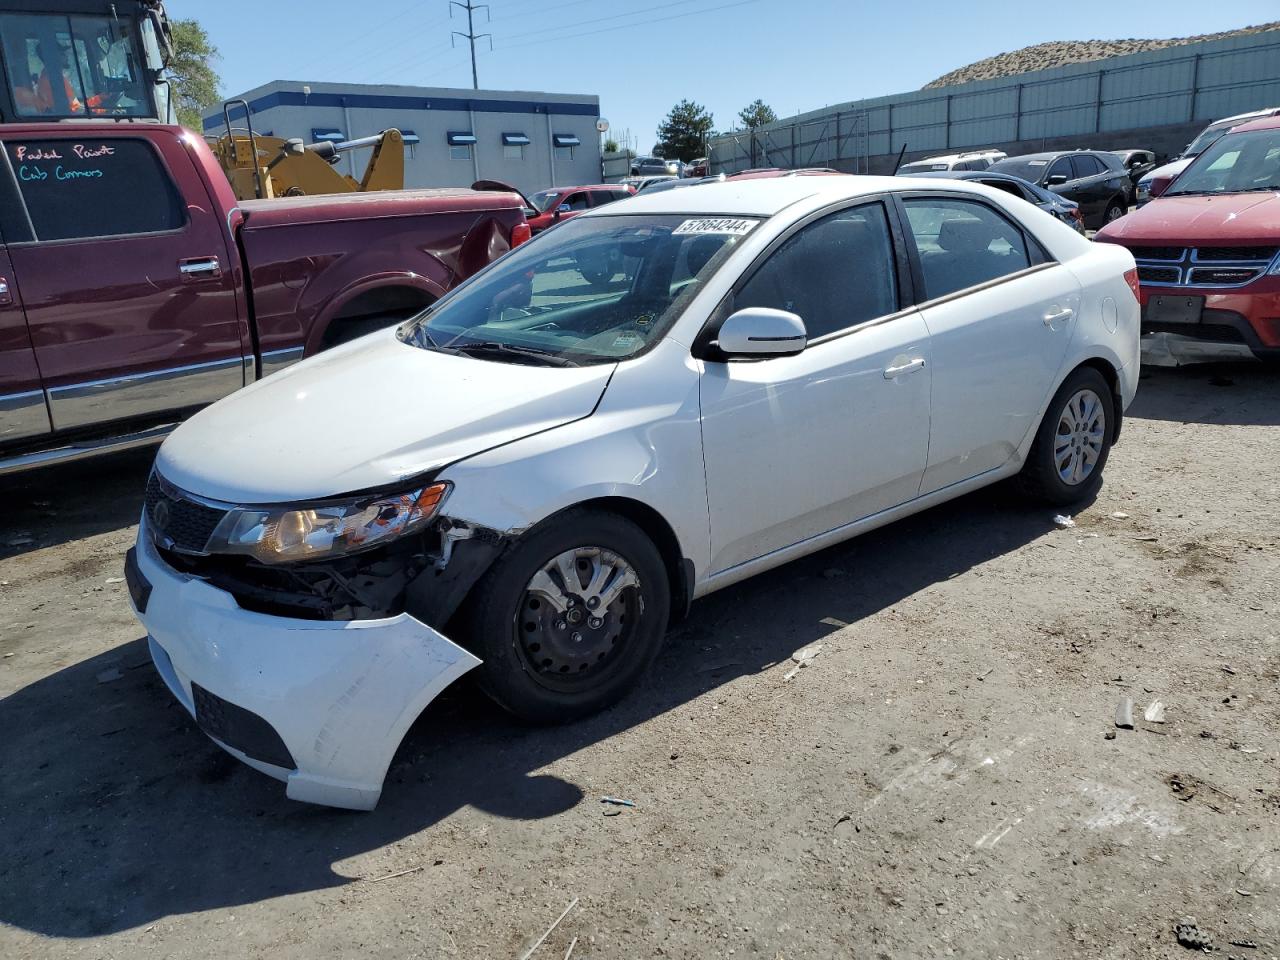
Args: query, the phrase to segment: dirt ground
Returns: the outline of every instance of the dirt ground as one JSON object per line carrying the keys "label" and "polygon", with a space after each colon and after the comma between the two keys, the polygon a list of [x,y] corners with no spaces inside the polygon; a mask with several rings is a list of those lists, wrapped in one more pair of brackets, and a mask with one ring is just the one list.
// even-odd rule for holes
{"label": "dirt ground", "polygon": [[[0,957],[518,958],[576,900],[533,958],[585,958],[1180,957],[1173,925],[1191,916],[1220,957],[1280,957],[1280,550],[1280,397],[1276,372],[1243,366],[1148,371],[1099,495],[1068,530],[999,489],[976,494],[698,602],[641,689],[608,713],[563,729],[518,728],[464,681],[434,704],[406,740],[375,813],[345,813],[288,802],[280,785],[225,756],[199,732],[153,673],[120,578],[150,458],[141,454],[0,484]],[[1137,730],[1115,729],[1116,701],[1133,697]],[[822,650],[788,681],[792,653],[815,643]],[[1142,719],[1154,700],[1166,705],[1165,723]],[[603,795],[633,799],[634,809],[601,804]]]}

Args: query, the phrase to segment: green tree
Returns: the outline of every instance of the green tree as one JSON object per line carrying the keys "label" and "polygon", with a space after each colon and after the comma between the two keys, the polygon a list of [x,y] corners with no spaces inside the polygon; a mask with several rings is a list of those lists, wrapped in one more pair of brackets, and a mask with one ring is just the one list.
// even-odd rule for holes
{"label": "green tree", "polygon": [[657,130],[657,142],[654,149],[656,154],[665,158],[688,161],[705,154],[705,143],[712,130],[713,118],[703,106],[686,99],[674,106]]}
{"label": "green tree", "polygon": [[756,100],[742,109],[738,115],[741,122],[746,128],[752,130],[763,125],[776,122],[778,118],[774,110],[760,99]]}
{"label": "green tree", "polygon": [[204,110],[220,101],[219,87],[220,79],[212,64],[221,57],[198,20],[188,19],[172,21],[172,33],[174,54],[168,68],[170,74],[178,122],[197,133],[203,129],[201,115]]}

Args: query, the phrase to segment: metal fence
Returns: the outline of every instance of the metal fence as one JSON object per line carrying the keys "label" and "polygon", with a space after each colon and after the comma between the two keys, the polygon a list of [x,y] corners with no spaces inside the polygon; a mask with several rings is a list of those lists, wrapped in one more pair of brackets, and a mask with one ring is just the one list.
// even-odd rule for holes
{"label": "metal fence", "polygon": [[756,166],[800,167],[829,166],[853,172],[870,172],[875,159],[893,156],[905,146],[911,156],[991,146],[1004,146],[1062,137],[1095,135],[1208,120],[1280,104],[1280,31],[1268,31],[966,84],[846,103],[751,131],[733,131],[710,141],[712,170],[730,172]]}

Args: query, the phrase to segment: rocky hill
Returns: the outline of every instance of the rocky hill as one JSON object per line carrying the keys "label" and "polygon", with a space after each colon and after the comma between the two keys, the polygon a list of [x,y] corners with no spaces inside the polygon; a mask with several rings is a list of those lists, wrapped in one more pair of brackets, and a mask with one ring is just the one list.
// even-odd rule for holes
{"label": "rocky hill", "polygon": [[924,89],[1008,76],[1075,63],[1086,62],[1191,43],[1280,29],[1280,21],[1228,31],[1182,38],[1075,41],[1055,41],[1038,44],[984,59],[950,72],[925,85]]}

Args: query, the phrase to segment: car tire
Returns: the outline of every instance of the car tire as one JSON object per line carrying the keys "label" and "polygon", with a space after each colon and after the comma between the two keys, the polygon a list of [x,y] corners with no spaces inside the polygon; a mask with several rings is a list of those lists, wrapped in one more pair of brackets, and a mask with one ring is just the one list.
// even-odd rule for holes
{"label": "car tire", "polygon": [[1109,224],[1113,222],[1126,214],[1127,209],[1123,201],[1119,199],[1113,199],[1108,205],[1104,212],[1104,225]]}
{"label": "car tire", "polygon": [[1115,435],[1116,419],[1115,400],[1109,384],[1099,371],[1092,367],[1079,367],[1069,375],[1050,401],[1018,478],[1018,483],[1024,494],[1033,499],[1059,506],[1087,500],[1096,495],[1102,483],[1104,469]]}
{"label": "car tire", "polygon": [[[670,583],[665,564],[656,546],[637,525],[622,517],[598,511],[574,510],[562,514],[518,541],[478,583],[461,615],[462,640],[483,662],[474,672],[480,687],[499,705],[524,721],[541,724],[565,722],[597,712],[621,699],[651,664],[661,647],[670,615]],[[566,569],[578,582],[567,585]],[[597,583],[602,568],[606,578]]]}

